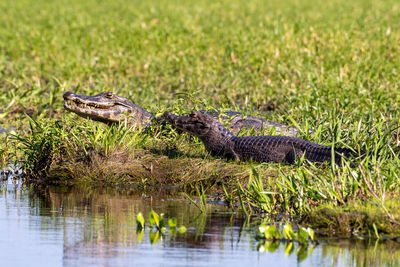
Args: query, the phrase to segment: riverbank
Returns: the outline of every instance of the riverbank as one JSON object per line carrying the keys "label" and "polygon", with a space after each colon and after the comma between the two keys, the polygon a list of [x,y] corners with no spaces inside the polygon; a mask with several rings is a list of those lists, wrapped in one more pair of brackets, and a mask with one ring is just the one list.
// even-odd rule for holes
{"label": "riverbank", "polygon": [[395,165],[399,158],[376,159],[373,154],[354,165],[354,159],[345,162],[343,168],[329,163],[316,165],[300,161],[295,165],[249,162],[238,162],[210,156],[198,140],[186,134],[178,133],[167,127],[163,129],[155,128],[143,133],[137,132],[123,125],[109,127],[100,123],[82,120],[78,123],[69,119],[61,121],[32,122],[31,134],[10,141],[21,152],[20,157],[25,167],[25,179],[27,183],[42,186],[56,185],[123,188],[130,187],[146,189],[159,187],[169,188],[188,193],[196,198],[204,196],[214,201],[222,202],[234,209],[242,210],[248,215],[279,215],[291,218],[305,226],[310,226],[317,230],[320,235],[347,237],[352,236],[391,237],[397,237],[400,232],[400,218],[397,191]]}

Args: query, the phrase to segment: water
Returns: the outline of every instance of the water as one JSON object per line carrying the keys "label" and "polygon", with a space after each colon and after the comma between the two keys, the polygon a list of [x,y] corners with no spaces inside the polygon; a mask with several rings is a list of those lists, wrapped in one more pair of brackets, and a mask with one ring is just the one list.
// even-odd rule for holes
{"label": "water", "polygon": [[[220,205],[209,205],[207,215],[200,213],[198,209],[179,194],[173,194],[169,191],[152,192],[151,196],[140,191],[130,190],[121,191],[84,189],[48,188],[42,190],[26,188],[10,179],[1,184],[0,205],[0,266],[270,266],[400,266],[400,245],[394,241],[379,242],[337,240],[323,241],[311,251],[311,245],[301,254],[295,252],[300,249],[296,244],[291,255],[285,255],[285,244],[266,245],[255,240],[254,235],[255,226],[249,226],[240,214],[233,213]],[[167,218],[176,217],[179,225],[184,224],[187,228],[187,232],[183,234],[167,232],[163,235],[145,228],[142,236],[136,229],[135,219],[138,212],[144,212],[146,221],[151,208],[159,213],[163,212]],[[278,247],[272,252],[260,252],[274,247]]]}

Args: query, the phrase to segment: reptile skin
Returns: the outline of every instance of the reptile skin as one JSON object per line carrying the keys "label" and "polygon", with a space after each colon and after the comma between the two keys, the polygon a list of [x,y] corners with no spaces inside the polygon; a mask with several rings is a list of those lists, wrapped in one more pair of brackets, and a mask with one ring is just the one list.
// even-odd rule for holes
{"label": "reptile skin", "polygon": [[[252,160],[260,162],[286,162],[290,164],[295,163],[297,158],[304,157],[311,162],[323,162],[332,160],[332,149],[331,147],[318,144],[294,137],[284,136],[253,136],[237,137],[230,131],[224,127],[217,119],[212,116],[198,112],[188,115],[180,116],[167,112],[163,116],[164,119],[176,127],[198,137],[204,143],[206,150],[215,156],[223,156],[242,161]],[[335,148],[334,153],[335,157],[334,160],[336,164],[341,165],[343,156],[348,157],[357,156],[357,153],[347,148]]]}
{"label": "reptile skin", "polygon": [[[80,116],[107,123],[116,123],[125,121],[129,124],[138,128],[144,129],[163,119],[158,118],[156,119],[154,115],[132,102],[123,97],[114,94],[110,92],[104,92],[93,96],[79,95],[69,91],[63,95],[64,101],[64,108],[77,114]],[[276,134],[282,134],[290,136],[298,136],[299,130],[295,127],[289,126],[258,117],[252,116],[244,116],[242,113],[234,111],[228,111],[220,113],[216,111],[205,111],[203,110],[199,112],[210,114],[215,117],[220,117],[227,122],[229,128],[235,132],[239,132],[242,128],[253,129],[257,132],[267,129],[273,128]]]}

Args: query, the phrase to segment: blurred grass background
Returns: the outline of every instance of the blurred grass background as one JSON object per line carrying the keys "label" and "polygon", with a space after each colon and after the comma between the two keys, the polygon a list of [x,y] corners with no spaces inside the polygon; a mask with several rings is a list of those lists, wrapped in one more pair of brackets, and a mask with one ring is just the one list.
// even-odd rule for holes
{"label": "blurred grass background", "polygon": [[297,121],[310,120],[317,125],[329,117],[332,109],[351,117],[351,123],[372,116],[384,116],[388,122],[399,122],[400,14],[400,2],[393,0],[384,1],[344,0],[324,1],[320,0],[220,1],[146,1],[112,0],[96,1],[61,0],[53,1],[5,0],[0,2],[0,123],[18,126],[25,112],[36,118],[59,116],[62,109],[62,93],[67,90],[83,94],[92,94],[104,91],[112,91],[128,98],[151,111],[177,103],[182,93],[204,100],[207,104],[228,106],[255,114],[261,112],[273,120],[288,122],[288,115]]}

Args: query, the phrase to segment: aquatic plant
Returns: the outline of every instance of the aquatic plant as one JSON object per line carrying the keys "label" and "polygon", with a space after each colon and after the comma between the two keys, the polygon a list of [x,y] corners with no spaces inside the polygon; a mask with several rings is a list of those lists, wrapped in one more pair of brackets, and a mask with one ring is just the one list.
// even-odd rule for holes
{"label": "aquatic plant", "polygon": [[137,225],[137,229],[140,230],[144,229],[145,225],[145,223],[143,215],[140,211],[137,215],[136,220]]}
{"label": "aquatic plant", "polygon": [[[151,244],[156,243],[159,237],[159,231],[164,235],[167,225],[170,232],[174,234],[178,232],[182,234],[186,232],[186,227],[183,225],[177,227],[177,219],[173,217],[173,218],[168,219],[168,225],[165,222],[164,215],[163,213],[159,214],[152,210],[149,213],[149,220],[150,236]],[[142,240],[145,227],[145,221],[142,213],[140,211],[136,217],[137,231],[141,234],[137,236]],[[157,231],[153,231],[153,227],[154,225]]]}
{"label": "aquatic plant", "polygon": [[265,223],[261,223],[258,228],[259,235],[256,237],[270,240],[291,241],[295,241],[300,243],[304,245],[310,241],[315,242],[315,236],[314,231],[310,228],[306,228],[299,226],[296,233],[293,229],[291,224],[289,223],[284,224],[282,231],[278,231],[275,225],[266,225]]}
{"label": "aquatic plant", "polygon": [[[277,230],[276,225],[266,225],[265,223],[261,223],[258,228],[258,233],[256,237],[259,241],[257,248],[259,252],[273,252],[279,247],[281,242],[284,242],[284,250],[286,255],[288,256],[294,252],[294,242],[298,242],[298,246],[296,250],[296,254],[300,262],[312,254],[314,247],[317,243],[314,232],[310,227],[306,229],[300,226],[298,227],[297,232],[294,231],[291,224],[289,223],[284,224],[282,231]],[[310,240],[312,244],[309,245]]]}

